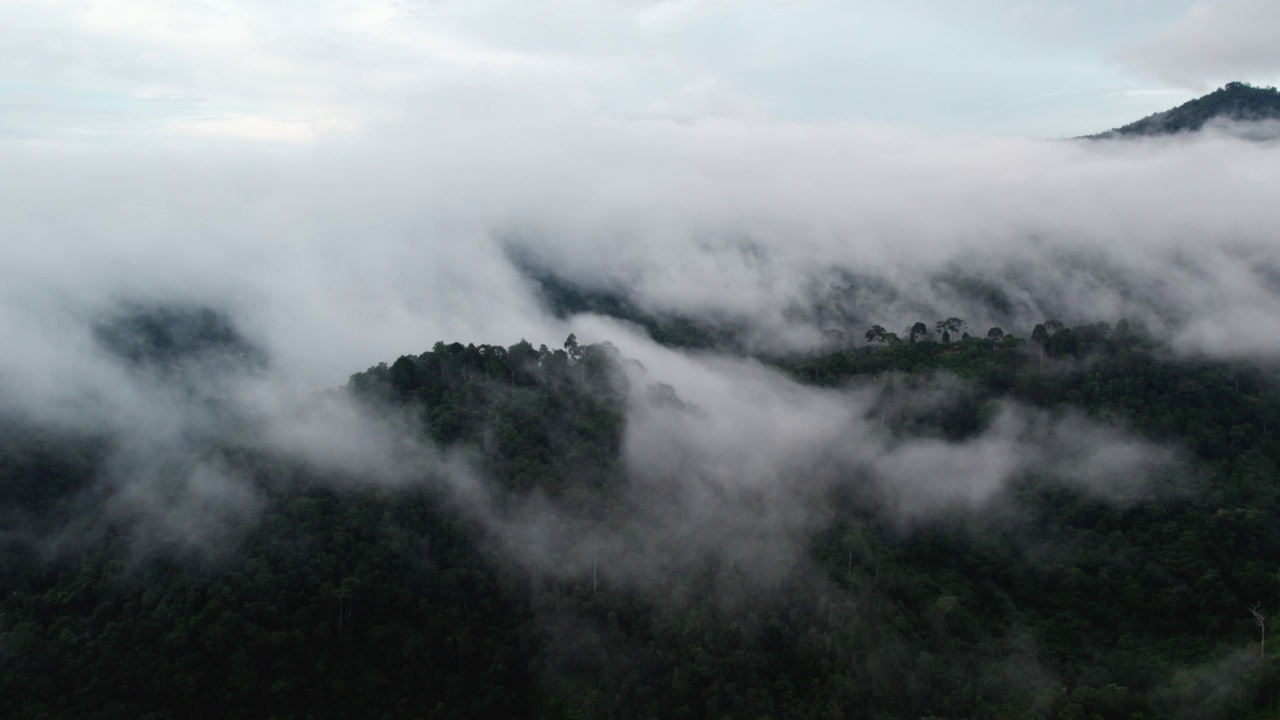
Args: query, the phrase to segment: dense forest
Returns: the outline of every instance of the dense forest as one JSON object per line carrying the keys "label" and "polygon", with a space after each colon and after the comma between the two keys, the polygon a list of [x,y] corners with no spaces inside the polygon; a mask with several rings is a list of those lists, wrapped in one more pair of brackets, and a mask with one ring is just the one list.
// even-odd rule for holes
{"label": "dense forest", "polygon": [[[960,389],[950,401],[883,418],[890,436],[959,443],[983,433],[1003,404],[1109,422],[1181,453],[1156,487],[1121,501],[1029,471],[1002,490],[994,508],[957,508],[905,527],[859,476],[830,486],[824,523],[802,541],[803,563],[766,583],[719,555],[634,583],[605,565],[551,572],[507,551],[495,525],[469,511],[429,468],[395,483],[362,482],[356,471],[327,469],[283,455],[245,433],[222,435],[197,451],[247,479],[264,500],[257,512],[225,531],[213,548],[141,547],[127,517],[114,513],[105,471],[118,452],[115,437],[8,414],[0,431],[0,474],[7,486],[0,512],[0,716],[8,718],[843,718],[1262,718],[1280,711],[1280,661],[1262,633],[1280,623],[1279,387],[1274,367],[1175,356],[1155,332],[1123,320],[1071,325],[1049,320],[1019,334],[948,318],[892,332],[881,326],[805,355],[763,359],[781,378],[815,388],[887,388],[910,397],[945,379]],[[560,348],[446,344],[359,372],[332,394],[373,417],[394,418],[416,444],[459,453],[504,507],[547,507],[568,526],[620,527],[646,510],[625,460],[628,426],[640,401],[698,414],[663,377],[650,377],[607,342],[581,344],[571,335]],[[262,361],[215,315],[145,314],[101,326],[98,341],[129,363],[151,363],[190,387],[193,373],[223,373],[228,366],[258,368]],[[714,348],[720,340],[681,325],[678,345]]]}

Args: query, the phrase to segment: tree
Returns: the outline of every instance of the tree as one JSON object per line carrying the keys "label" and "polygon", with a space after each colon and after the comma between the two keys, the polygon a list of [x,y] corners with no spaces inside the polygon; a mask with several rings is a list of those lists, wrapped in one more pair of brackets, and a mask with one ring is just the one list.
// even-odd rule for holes
{"label": "tree", "polygon": [[939,321],[934,325],[939,334],[946,334],[950,336],[957,336],[965,324],[961,318],[951,317],[944,320]]}
{"label": "tree", "polygon": [[1255,624],[1260,628],[1260,656],[1265,659],[1265,646],[1266,624],[1266,619],[1261,610],[1261,605],[1259,602],[1248,609],[1255,619]]}
{"label": "tree", "polygon": [[888,334],[884,327],[877,325],[873,325],[867,332],[865,336],[867,343],[874,342],[884,344],[887,340]]}
{"label": "tree", "polygon": [[907,330],[909,342],[913,343],[928,336],[928,327],[922,322],[917,322]]}
{"label": "tree", "polygon": [[1033,342],[1043,346],[1049,337],[1049,334],[1044,324],[1037,324],[1033,329],[1030,338]]}
{"label": "tree", "polygon": [[569,357],[570,358],[575,361],[581,358],[582,352],[576,339],[576,335],[572,333],[566,338],[563,346]]}
{"label": "tree", "polygon": [[986,338],[994,340],[1000,340],[1004,337],[1005,333],[1001,328],[997,327],[991,327],[987,333]]}
{"label": "tree", "polygon": [[400,357],[390,368],[388,374],[392,387],[400,398],[405,398],[418,383],[416,362],[413,357],[405,355]]}

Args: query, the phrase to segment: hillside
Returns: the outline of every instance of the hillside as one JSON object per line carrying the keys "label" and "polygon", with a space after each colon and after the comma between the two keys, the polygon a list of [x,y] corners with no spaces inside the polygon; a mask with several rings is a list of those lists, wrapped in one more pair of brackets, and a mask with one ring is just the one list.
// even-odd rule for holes
{"label": "hillside", "polygon": [[[869,476],[851,471],[813,498],[822,511],[786,567],[774,565],[769,548],[714,534],[740,512],[756,525],[768,519],[732,493],[692,508],[694,534],[672,533],[671,515],[689,511],[627,459],[636,436],[670,424],[691,433],[709,414],[605,344],[579,345],[572,335],[560,349],[449,344],[356,374],[338,394],[380,418],[401,418],[412,437],[463,453],[488,483],[483,506],[430,480],[433,470],[393,485],[357,484],[252,443],[214,442],[197,451],[249,480],[262,506],[218,553],[199,562],[141,551],[136,537],[95,491],[112,444],[10,420],[0,438],[0,470],[24,491],[5,498],[8,531],[0,539],[0,714],[6,717],[814,718],[860,717],[1145,718],[1271,716],[1280,695],[1280,661],[1271,644],[1261,654],[1250,608],[1274,624],[1277,534],[1280,401],[1272,372],[1226,362],[1172,362],[1157,339],[1126,323],[1066,326],[1048,321],[1022,339],[995,329],[951,342],[916,328],[904,340],[876,326],[864,342],[776,367],[804,389],[860,387],[881,393],[869,410],[896,447],[961,446],[990,435],[1003,407],[1116,424],[1184,452],[1159,481],[1170,486],[1117,501],[1061,479],[1062,466],[1031,467],[997,495],[990,513],[953,508],[922,524],[906,524]],[[93,518],[102,520],[86,550],[66,543]],[[62,549],[29,540],[37,531],[61,537]],[[950,377],[966,381],[959,393],[941,398]],[[951,483],[967,474],[963,463],[945,470]],[[809,478],[792,477],[787,491],[799,493]],[[523,524],[535,532],[505,538]],[[937,326],[963,328],[956,317]]]}
{"label": "hillside", "polygon": [[1201,130],[1207,124],[1216,120],[1243,122],[1280,119],[1280,91],[1273,87],[1257,87],[1241,82],[1232,82],[1214,92],[1165,111],[1154,114],[1130,124],[1088,137],[1095,139],[1134,136],[1167,135]]}

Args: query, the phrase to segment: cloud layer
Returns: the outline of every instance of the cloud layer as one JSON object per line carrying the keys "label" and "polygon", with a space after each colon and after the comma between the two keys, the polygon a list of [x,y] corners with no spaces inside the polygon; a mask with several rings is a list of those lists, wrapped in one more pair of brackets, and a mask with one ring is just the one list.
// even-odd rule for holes
{"label": "cloud layer", "polygon": [[1239,80],[1252,80],[1256,82],[1274,82],[1280,79],[1280,7],[1268,0],[1198,0],[1182,19],[1150,40],[1135,45],[1123,54],[1124,59],[1146,72],[1174,84],[1207,90],[1218,84]]}
{"label": "cloud layer", "polygon": [[[251,516],[259,500],[231,465],[199,454],[205,433],[230,411],[253,438],[288,456],[394,485],[405,476],[452,478],[475,516],[511,528],[543,529],[544,510],[530,509],[530,522],[494,513],[483,481],[459,458],[399,440],[399,432],[342,408],[304,418],[293,409],[312,392],[341,384],[351,372],[431,347],[438,340],[510,345],[522,337],[556,346],[571,331],[584,341],[611,340],[708,415],[692,417],[635,405],[627,448],[632,477],[647,497],[670,497],[670,508],[640,507],[629,526],[590,529],[591,546],[630,555],[643,538],[677,545],[627,557],[652,558],[679,551],[773,558],[756,566],[786,568],[806,534],[821,525],[824,494],[853,483],[874,489],[906,524],[959,508],[985,508],[1011,481],[1085,447],[1095,448],[1098,472],[1057,480],[1130,499],[1134,484],[1108,481],[1162,472],[1163,453],[1076,419],[1046,418],[1010,407],[980,437],[960,444],[927,438],[901,444],[866,416],[876,397],[801,388],[745,361],[673,355],[622,326],[590,316],[556,319],[543,308],[536,286],[512,261],[514,248],[567,280],[628,295],[640,308],[743,327],[750,349],[770,353],[805,352],[834,327],[857,339],[872,322],[899,331],[914,321],[959,316],[980,334],[993,324],[1025,337],[1036,322],[1143,320],[1182,353],[1271,361],[1280,351],[1277,145],[1220,134],[1131,142],[1054,142],[948,136],[874,126],[718,121],[453,122],[425,121],[423,134],[389,134],[357,145],[266,151],[246,140],[199,143],[187,148],[86,148],[12,143],[0,148],[7,174],[0,181],[0,327],[9,349],[0,359],[0,399],[42,422],[110,430],[123,438],[116,493],[158,536],[185,525],[184,516],[234,523]],[[270,358],[266,367],[215,385],[212,405],[127,368],[94,341],[94,323],[129,303],[212,306]],[[559,536],[513,540],[511,548],[553,548],[545,556],[574,557]]]}
{"label": "cloud layer", "polygon": [[[699,118],[862,119],[924,127],[1061,136],[1096,132],[1161,109],[1160,98],[1124,94],[1141,88],[1109,54],[1140,42],[1177,17],[1179,3],[1134,1],[1121,8],[1094,0],[982,0],[961,4],[916,0],[886,5],[819,0],[647,0],[643,2],[548,0],[532,5],[509,0],[351,3],[343,0],[271,3],[233,2],[168,4],[142,0],[6,0],[0,55],[0,137],[137,142],[139,135],[156,135],[178,143],[224,136],[301,144],[349,140],[415,124],[418,116],[557,118],[581,116]],[[1219,39],[1218,17],[1232,12],[1204,12],[1205,34]],[[1198,34],[1200,19],[1194,13],[1186,23]],[[1177,38],[1156,42],[1161,47],[1177,45]]]}

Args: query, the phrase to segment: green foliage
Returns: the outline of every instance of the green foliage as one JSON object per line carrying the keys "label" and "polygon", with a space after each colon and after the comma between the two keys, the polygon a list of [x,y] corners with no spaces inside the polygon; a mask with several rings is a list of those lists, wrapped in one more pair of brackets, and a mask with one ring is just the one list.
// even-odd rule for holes
{"label": "green foliage", "polygon": [[[779,364],[801,382],[830,386],[891,380],[906,393],[943,373],[966,381],[959,400],[895,430],[958,440],[982,432],[1001,403],[1018,402],[1056,413],[1072,409],[1184,449],[1196,472],[1152,500],[1115,504],[1030,474],[1014,483],[991,516],[951,513],[904,533],[899,521],[851,483],[827,498],[829,521],[804,543],[805,562],[777,586],[761,587],[741,568],[712,556],[685,572],[661,574],[641,589],[586,577],[558,579],[503,563],[483,528],[460,519],[438,495],[422,490],[361,490],[251,447],[210,450],[249,478],[267,499],[264,511],[226,554],[210,561],[132,556],[126,528],[108,523],[85,552],[49,555],[27,539],[101,507],[95,474],[110,452],[109,439],[63,435],[9,418],[0,428],[0,469],[8,482],[0,556],[0,711],[3,717],[773,718],[908,717],[1079,718],[1270,717],[1280,702],[1280,671],[1274,656],[1259,657],[1250,605],[1278,611],[1280,400],[1272,369],[1172,358],[1152,337],[1129,324],[1039,325],[1034,343],[1004,332],[956,338],[958,317],[939,323],[952,342],[935,342],[922,322],[903,342],[877,325],[862,345]],[[372,412],[402,418],[426,439],[473,453],[488,478],[512,497],[544,496],[579,515],[618,513],[626,478],[620,462],[629,389],[612,346],[580,344],[572,335],[561,348],[447,344],[354,374],[345,390]],[[679,404],[673,388],[655,385],[649,395]]]}
{"label": "green foliage", "polygon": [[364,492],[339,496],[315,486],[301,485],[275,491],[270,509],[244,539],[244,549],[212,568],[165,559],[130,568],[121,543],[107,540],[83,556],[46,563],[29,549],[7,542],[3,547],[4,672],[0,674],[0,714],[6,718],[43,717],[112,718],[161,717],[274,718],[333,717],[520,717],[533,691],[521,667],[529,660],[518,645],[518,631],[528,616],[510,582],[478,553],[472,530],[436,510],[429,498]]}
{"label": "green foliage", "polygon": [[600,484],[612,474],[611,463],[621,444],[626,380],[617,363],[616,350],[609,344],[579,346],[571,334],[563,350],[534,349],[525,340],[509,348],[438,343],[433,350],[416,357],[403,356],[389,367],[383,364],[350,377],[349,388],[357,398],[373,405],[376,413],[382,403],[410,412],[421,421],[423,434],[439,444],[484,447],[487,470],[508,488],[556,493],[573,484]]}

